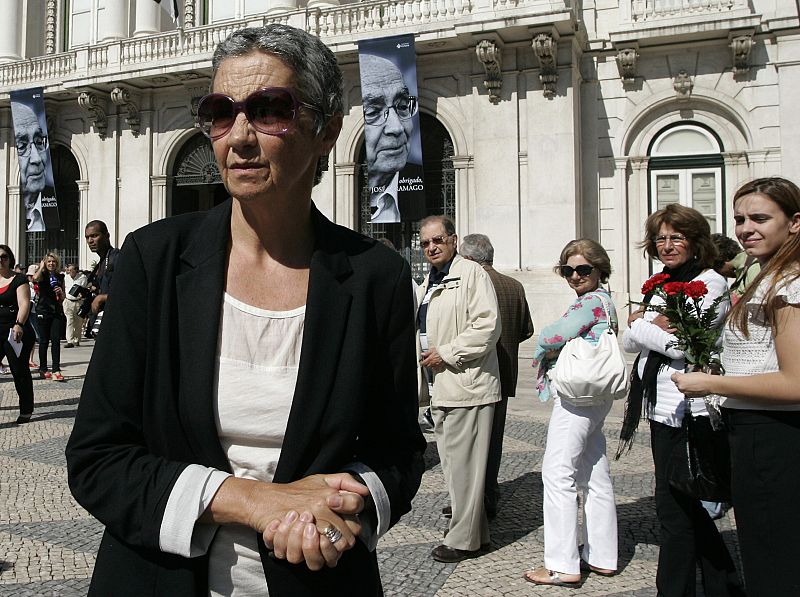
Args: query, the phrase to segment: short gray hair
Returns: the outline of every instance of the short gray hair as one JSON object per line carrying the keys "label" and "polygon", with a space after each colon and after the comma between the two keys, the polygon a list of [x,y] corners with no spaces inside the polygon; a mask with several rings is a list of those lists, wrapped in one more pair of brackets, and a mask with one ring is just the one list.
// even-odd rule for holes
{"label": "short gray hair", "polygon": [[456,233],[454,221],[448,215],[432,215],[424,218],[419,224],[419,230],[431,223],[437,222],[442,224],[446,234],[453,235]]}
{"label": "short gray hair", "polygon": [[244,56],[256,51],[272,54],[284,61],[294,71],[298,86],[296,90],[300,100],[319,106],[324,114],[315,114],[315,135],[320,133],[329,119],[334,115],[343,113],[343,77],[333,52],[318,38],[300,29],[282,24],[269,24],[263,27],[241,29],[230,34],[226,39],[219,43],[212,57],[212,89],[216,74],[222,62],[227,58]]}
{"label": "short gray hair", "polygon": [[468,258],[480,264],[493,265],[494,249],[489,238],[483,234],[475,233],[464,236],[460,249],[460,253],[466,258]]}

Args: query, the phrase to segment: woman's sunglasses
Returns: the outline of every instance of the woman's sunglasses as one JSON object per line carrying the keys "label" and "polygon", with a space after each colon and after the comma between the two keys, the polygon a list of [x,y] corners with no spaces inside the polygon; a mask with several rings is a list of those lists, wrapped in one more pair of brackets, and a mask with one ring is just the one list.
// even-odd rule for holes
{"label": "woman's sunglasses", "polygon": [[570,266],[566,265],[560,265],[560,273],[562,277],[567,278],[571,277],[575,271],[582,277],[590,275],[593,270],[595,266],[584,264],[583,265],[579,265],[574,268]]}
{"label": "woman's sunglasses", "polygon": [[287,88],[276,87],[258,89],[242,101],[238,102],[225,94],[215,93],[204,96],[198,104],[197,121],[199,128],[212,140],[216,140],[226,135],[231,129],[239,113],[244,112],[249,123],[258,131],[267,135],[280,136],[286,133],[298,115],[301,106],[324,114],[321,108],[297,99],[293,91]]}

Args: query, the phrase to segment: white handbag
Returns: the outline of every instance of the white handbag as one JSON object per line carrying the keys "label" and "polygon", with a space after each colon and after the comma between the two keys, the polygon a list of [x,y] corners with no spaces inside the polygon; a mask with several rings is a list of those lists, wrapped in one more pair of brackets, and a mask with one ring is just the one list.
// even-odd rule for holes
{"label": "white handbag", "polygon": [[626,361],[619,346],[616,335],[612,330],[608,305],[605,298],[598,294],[604,307],[608,329],[601,336],[597,344],[593,345],[581,336],[568,341],[562,349],[550,377],[558,397],[576,406],[591,406],[608,400],[624,398],[628,393],[629,379]]}

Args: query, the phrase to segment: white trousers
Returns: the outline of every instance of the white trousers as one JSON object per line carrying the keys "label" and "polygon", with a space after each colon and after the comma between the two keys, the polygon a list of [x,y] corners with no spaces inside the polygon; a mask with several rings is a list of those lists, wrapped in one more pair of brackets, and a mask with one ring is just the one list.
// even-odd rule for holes
{"label": "white trousers", "polygon": [[77,315],[82,301],[73,301],[68,299],[63,302],[63,307],[66,318],[66,342],[75,345],[79,345],[82,333],[83,323],[84,320]]}
{"label": "white trousers", "polygon": [[[613,489],[606,452],[606,442],[602,431],[604,420],[612,405],[611,400],[598,406],[577,407],[555,398],[549,426],[545,453],[542,465],[545,555],[545,568],[567,574],[578,574],[580,570],[578,544],[583,543],[582,558],[595,567],[613,570],[617,569],[617,520]],[[580,534],[578,526],[578,490],[584,491],[584,528]]]}

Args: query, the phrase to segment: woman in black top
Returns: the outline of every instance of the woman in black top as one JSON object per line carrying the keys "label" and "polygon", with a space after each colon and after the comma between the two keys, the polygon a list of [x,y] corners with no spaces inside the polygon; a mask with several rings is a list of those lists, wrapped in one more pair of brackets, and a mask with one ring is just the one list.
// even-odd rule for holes
{"label": "woman in black top", "polygon": [[[41,262],[34,277],[38,287],[39,297],[36,308],[40,334],[39,351],[39,374],[41,379],[52,379],[56,381],[65,381],[60,371],[60,342],[65,326],[66,321],[62,305],[64,297],[64,275],[60,273],[61,267],[60,258],[54,253],[48,253]],[[47,349],[52,342],[52,374],[47,371]]]}
{"label": "woman in black top", "polygon": [[[15,273],[11,270],[16,264],[14,254],[7,245],[0,244],[0,340],[3,344],[3,350],[10,367],[20,402],[20,415],[17,420],[17,424],[27,423],[31,419],[34,403],[32,377],[27,363],[35,340],[35,335],[28,318],[30,311],[30,289],[27,278],[24,274]],[[9,339],[23,343],[18,356]]]}

